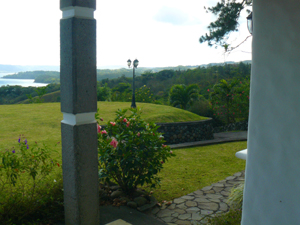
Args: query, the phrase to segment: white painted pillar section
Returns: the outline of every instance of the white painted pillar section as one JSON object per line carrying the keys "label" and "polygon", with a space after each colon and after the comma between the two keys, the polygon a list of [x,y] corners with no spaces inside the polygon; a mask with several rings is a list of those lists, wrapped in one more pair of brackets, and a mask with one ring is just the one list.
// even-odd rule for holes
{"label": "white painted pillar section", "polygon": [[76,6],[72,7],[68,7],[61,9],[62,11],[62,18],[65,19],[71,18],[73,17],[85,19],[94,19],[94,13],[95,9],[91,8],[82,7]]}
{"label": "white painted pillar section", "polygon": [[250,97],[250,108],[248,138],[248,149],[246,165],[246,173],[243,208],[242,225],[300,225],[300,118],[300,2],[296,0],[253,0],[253,9],[254,28],[253,37],[253,53]]}
{"label": "white painted pillar section", "polygon": [[95,118],[95,112],[90,112],[92,113],[83,113],[77,114],[63,113],[63,120],[61,122],[65,124],[73,125],[77,125],[88,124],[97,122]]}

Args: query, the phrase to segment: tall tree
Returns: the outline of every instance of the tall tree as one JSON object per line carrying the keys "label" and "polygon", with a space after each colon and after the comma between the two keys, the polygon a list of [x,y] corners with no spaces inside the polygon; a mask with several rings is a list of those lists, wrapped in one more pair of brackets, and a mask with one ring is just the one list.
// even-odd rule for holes
{"label": "tall tree", "polygon": [[187,109],[188,106],[193,104],[194,101],[198,99],[199,95],[199,89],[198,85],[194,84],[188,86],[181,84],[177,85],[172,86],[172,87],[169,94],[169,99],[170,103],[172,106],[184,109]]}
{"label": "tall tree", "polygon": [[[238,31],[238,24],[239,26],[238,20],[240,16],[241,11],[247,6],[252,6],[252,0],[244,0],[240,1],[232,0],[222,0],[213,7],[205,8],[207,13],[209,12],[214,14],[218,16],[216,21],[210,23],[208,27],[209,33],[204,35],[200,37],[199,41],[202,43],[207,42],[209,46],[221,46],[225,48],[225,51],[227,51],[228,45],[226,42],[231,32]],[[251,12],[248,10],[249,14]]]}
{"label": "tall tree", "polygon": [[220,83],[215,84],[213,88],[213,92],[210,93],[212,106],[214,111],[217,112],[217,116],[228,123],[229,123],[235,122],[236,114],[235,116],[236,112],[235,110],[236,106],[234,99],[236,92],[235,88],[238,84],[238,80],[234,80],[231,82],[227,82],[227,81],[223,79],[218,82]]}

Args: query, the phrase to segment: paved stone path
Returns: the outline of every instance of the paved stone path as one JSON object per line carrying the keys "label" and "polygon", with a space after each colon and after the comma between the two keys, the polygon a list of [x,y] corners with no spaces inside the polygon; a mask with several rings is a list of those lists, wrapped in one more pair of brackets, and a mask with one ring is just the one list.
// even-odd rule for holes
{"label": "paved stone path", "polygon": [[230,176],[223,180],[189,194],[173,200],[170,205],[166,205],[166,204],[161,207],[156,206],[150,213],[151,214],[170,225],[182,225],[207,224],[207,218],[228,211],[229,207],[226,203],[229,194],[232,187],[238,184],[244,180],[244,171],[233,174],[235,175]]}

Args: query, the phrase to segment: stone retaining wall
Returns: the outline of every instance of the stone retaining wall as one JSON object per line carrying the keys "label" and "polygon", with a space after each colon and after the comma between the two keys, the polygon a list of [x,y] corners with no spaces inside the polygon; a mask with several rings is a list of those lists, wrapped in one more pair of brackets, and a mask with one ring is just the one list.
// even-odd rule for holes
{"label": "stone retaining wall", "polygon": [[[188,122],[164,123],[157,123],[157,125],[161,127],[158,128],[158,132],[162,133],[166,142],[166,144],[177,144],[187,142],[193,142],[198,141],[209,140],[214,139],[213,134],[213,122],[212,118],[207,120],[196,121]],[[106,125],[101,125],[102,129],[106,129]]]}
{"label": "stone retaining wall", "polygon": [[218,127],[214,127],[213,129],[213,133],[218,133],[222,132],[235,131],[239,130],[242,131],[247,131],[248,129],[248,121],[242,121],[240,122],[232,123],[230,124]]}
{"label": "stone retaining wall", "polygon": [[209,140],[214,139],[213,134],[213,122],[212,118],[207,120],[197,121],[188,122],[166,123],[158,123],[157,125],[161,127],[157,130],[162,133],[163,133],[164,139],[166,140],[166,144],[175,144],[187,142],[193,142],[198,141]]}

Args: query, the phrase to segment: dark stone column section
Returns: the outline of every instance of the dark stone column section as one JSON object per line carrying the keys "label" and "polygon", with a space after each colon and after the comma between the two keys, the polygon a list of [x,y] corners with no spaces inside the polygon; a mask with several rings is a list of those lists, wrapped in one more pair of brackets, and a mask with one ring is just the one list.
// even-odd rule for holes
{"label": "dark stone column section", "polygon": [[90,19],[68,18],[70,19],[61,20],[61,108],[62,112],[73,113],[73,114],[89,112],[97,112],[97,95],[96,86],[97,82],[96,73],[96,21]]}
{"label": "dark stone column section", "polygon": [[97,137],[96,126],[94,123],[74,126],[62,123],[61,128],[62,134],[62,146],[63,150],[62,154],[63,164],[64,193],[65,217],[66,224],[89,224],[94,225],[99,224],[99,209],[98,186],[98,172],[97,150]]}
{"label": "dark stone column section", "polygon": [[60,7],[61,9],[74,6],[85,7],[89,8],[96,9],[96,1],[94,0],[60,0]]}

